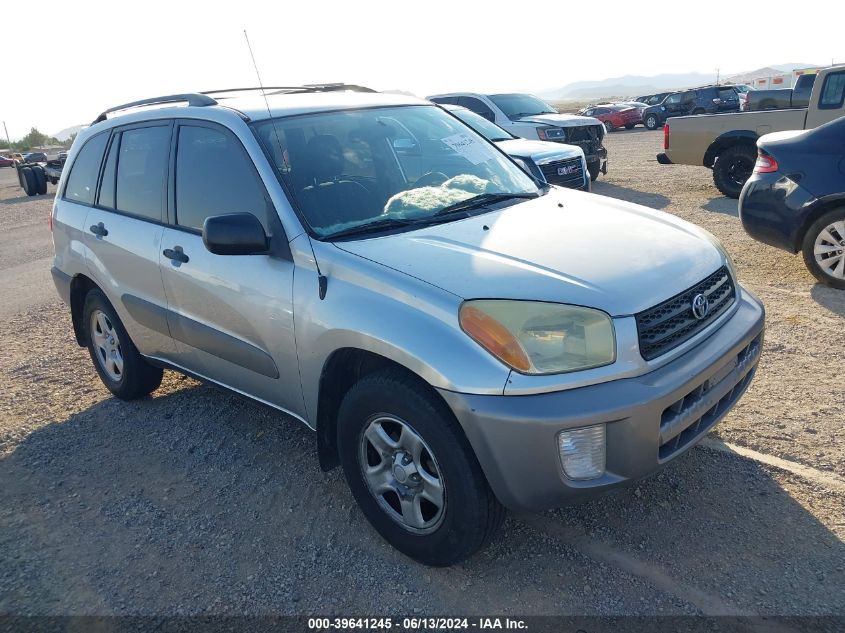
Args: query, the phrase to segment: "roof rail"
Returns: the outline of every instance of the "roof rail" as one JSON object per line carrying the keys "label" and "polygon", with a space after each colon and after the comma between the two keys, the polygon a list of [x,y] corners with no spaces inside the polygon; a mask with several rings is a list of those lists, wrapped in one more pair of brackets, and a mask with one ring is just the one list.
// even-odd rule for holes
{"label": "roof rail", "polygon": [[205,91],[199,94],[206,95],[235,92],[263,91],[269,94],[280,94],[286,92],[322,92],[343,91],[345,90],[359,92],[376,92],[375,90],[359,85],[339,83],[324,83],[322,84],[307,84],[295,86],[270,86],[246,87]]}
{"label": "roof rail", "polygon": [[124,104],[110,108],[101,113],[93,122],[91,125],[107,120],[107,115],[114,112],[139,107],[169,103],[187,102],[188,106],[204,106],[215,105],[219,102],[205,94],[195,93],[187,93],[149,98]]}

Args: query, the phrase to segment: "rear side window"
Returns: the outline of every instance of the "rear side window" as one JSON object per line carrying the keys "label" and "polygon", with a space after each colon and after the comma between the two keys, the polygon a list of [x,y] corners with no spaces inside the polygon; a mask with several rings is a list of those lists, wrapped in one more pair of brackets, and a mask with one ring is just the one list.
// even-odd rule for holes
{"label": "rear side window", "polygon": [[819,109],[835,109],[841,107],[845,98],[845,72],[836,72],[828,75],[825,79],[822,89],[819,104]]}
{"label": "rear side window", "polygon": [[88,140],[82,148],[73,164],[64,195],[66,200],[88,205],[93,204],[100,167],[108,138],[108,133],[102,133]]}
{"label": "rear side window", "polygon": [[170,141],[170,125],[130,129],[122,132],[117,157],[117,166],[115,204],[117,210],[151,220],[162,221],[162,215],[167,165]]}
{"label": "rear side window", "polygon": [[267,230],[267,203],[264,188],[249,157],[236,138],[217,129],[195,126],[180,126],[179,131],[176,166],[176,221],[179,226],[201,230],[205,219],[210,216],[247,211],[257,217]]}
{"label": "rear side window", "polygon": [[458,105],[458,97],[437,97],[430,100],[436,103],[441,104]]}
{"label": "rear side window", "polygon": [[114,135],[107,156],[100,188],[98,203],[99,206],[110,209],[114,209],[117,156],[120,140],[120,133]]}

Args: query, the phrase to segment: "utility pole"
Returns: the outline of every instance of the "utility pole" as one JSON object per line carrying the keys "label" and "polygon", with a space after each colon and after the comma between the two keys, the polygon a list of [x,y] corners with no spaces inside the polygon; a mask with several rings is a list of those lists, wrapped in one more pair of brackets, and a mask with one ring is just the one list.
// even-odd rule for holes
{"label": "utility pole", "polygon": [[8,148],[11,149],[11,143],[5,121],[3,121],[3,125],[6,137],[7,138]]}
{"label": "utility pole", "polygon": [[720,74],[720,69],[718,68],[716,68],[716,83],[718,86],[719,82]]}

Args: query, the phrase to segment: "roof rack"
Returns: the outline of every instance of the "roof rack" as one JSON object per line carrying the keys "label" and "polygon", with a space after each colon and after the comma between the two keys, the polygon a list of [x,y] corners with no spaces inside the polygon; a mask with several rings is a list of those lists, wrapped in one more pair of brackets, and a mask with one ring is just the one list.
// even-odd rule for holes
{"label": "roof rack", "polygon": [[214,105],[218,105],[218,101],[209,95],[224,93],[254,91],[274,91],[267,94],[279,94],[293,92],[331,92],[336,91],[375,92],[375,90],[359,85],[339,83],[326,83],[322,84],[307,84],[299,86],[275,86],[235,88],[206,91],[199,93],[187,93],[148,98],[112,107],[104,111],[93,121],[92,125],[107,120],[107,115],[119,111],[145,106],[185,102],[190,106],[200,107]]}
{"label": "roof rack", "polygon": [[149,98],[128,103],[113,107],[108,109],[103,112],[93,121],[92,125],[107,120],[107,115],[114,112],[144,106],[171,103],[187,102],[189,106],[204,106],[217,105],[217,101],[206,94],[194,93],[186,93]]}
{"label": "roof rack", "polygon": [[238,92],[263,91],[271,95],[276,94],[302,92],[323,92],[344,91],[367,92],[376,92],[375,90],[359,85],[339,83],[325,83],[321,84],[307,84],[295,86],[271,86],[245,87],[204,91],[200,94],[205,95]]}

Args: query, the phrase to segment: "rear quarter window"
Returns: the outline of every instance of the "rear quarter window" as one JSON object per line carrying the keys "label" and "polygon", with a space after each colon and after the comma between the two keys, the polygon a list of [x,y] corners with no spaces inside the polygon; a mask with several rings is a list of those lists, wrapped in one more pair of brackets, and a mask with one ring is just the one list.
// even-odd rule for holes
{"label": "rear quarter window", "polygon": [[93,204],[95,196],[100,167],[109,135],[107,131],[89,139],[82,148],[73,163],[65,190],[64,198],[69,201],[89,205]]}
{"label": "rear quarter window", "polygon": [[845,96],[845,72],[830,73],[825,79],[823,84],[819,101],[819,109],[836,109],[842,107]]}

